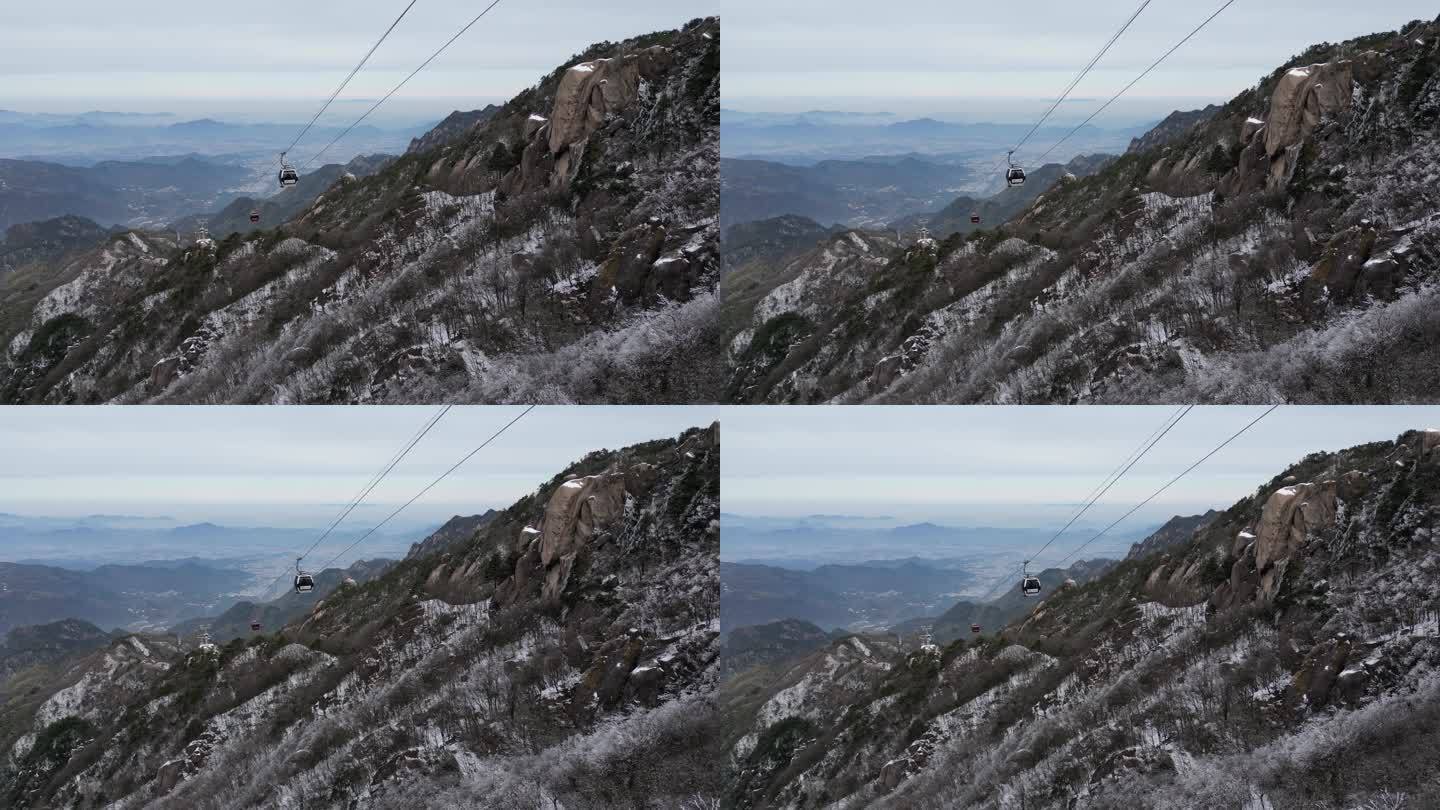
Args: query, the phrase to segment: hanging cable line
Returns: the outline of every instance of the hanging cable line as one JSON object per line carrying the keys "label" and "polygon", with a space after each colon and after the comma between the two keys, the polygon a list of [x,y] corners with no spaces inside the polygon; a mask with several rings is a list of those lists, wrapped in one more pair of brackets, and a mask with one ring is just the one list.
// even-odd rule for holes
{"label": "hanging cable line", "polygon": [[1151,433],[1152,438],[1145,440],[1149,443],[1142,442],[1138,454],[1133,451],[1130,459],[1122,463],[1123,469],[1086,503],[1074,517],[1037,551],[1028,556],[1031,561],[1039,557],[1067,530],[1107,492],[1136,464],[1196,406],[1189,405],[1181,408],[1177,416],[1173,416],[1158,434]]}
{"label": "hanging cable line", "polygon": [[343,81],[339,85],[308,124],[301,131],[284,152],[290,152],[311,129],[350,82],[366,64],[380,46],[394,30],[419,0],[411,0],[407,6]]}
{"label": "hanging cable line", "polygon": [[[1110,477],[1114,477],[1116,473],[1124,467],[1152,440],[1173,421],[1179,421],[1175,418],[1181,415],[1181,411],[1188,411],[1189,406],[1182,406],[1174,412],[1154,431],[1133,450],[1129,456],[1112,470]],[[1087,496],[1086,500],[1090,499],[1100,487],[1099,486]]]}
{"label": "hanging cable line", "polygon": [[362,490],[330,525],[298,559],[302,560],[315,550],[332,532],[385,478],[444,416],[452,406],[446,405],[427,422],[377,474],[370,479]]}
{"label": "hanging cable line", "polygon": [[1174,46],[1097,110],[1038,158],[1037,162],[1042,161],[1112,105],[1117,100],[1157,68],[1167,59],[1198,34],[1222,13],[1238,0],[1229,0]]}
{"label": "hanging cable line", "polygon": [[[436,424],[447,413],[451,406],[446,405],[406,442],[377,473],[370,478],[360,492],[312,545],[301,555],[297,558],[297,564],[310,554],[359,504]],[[291,576],[288,571],[279,576],[271,586],[261,593],[262,597],[270,592],[282,582]]]}
{"label": "hanging cable line", "polygon": [[1062,564],[1074,557],[1082,550],[1134,513],[1147,504],[1185,476],[1202,464],[1262,420],[1280,406],[1274,404],[1264,412],[1172,479],[1100,532],[1077,548],[1056,564]]}
{"label": "hanging cable line", "polygon": [[1065,90],[1027,134],[1010,150],[1011,154],[1020,150],[1068,97],[1126,32],[1153,0],[1144,0],[1131,16],[1090,61],[1076,76]]}
{"label": "hanging cable line", "polygon": [[394,518],[474,456],[502,435],[512,426],[538,406],[530,405],[521,413],[472,450],[447,470],[359,538],[324,564],[322,570],[332,565]]}
{"label": "hanging cable line", "polygon": [[[1182,420],[1194,406],[1183,406],[1167,418],[1165,422],[1148,436],[1108,475],[1087,498],[1087,502],[1063,528],[1058,532],[1037,552],[1031,555],[1030,559],[1036,558],[1057,539],[1116,483],[1161,439]],[[997,580],[985,594],[978,599],[982,603],[987,602],[1004,583],[1010,580],[1011,574],[1007,574]]]}
{"label": "hanging cable line", "polygon": [[424,62],[371,107],[332,141],[302,164],[301,168],[306,168],[347,135],[408,83],[412,79],[429,65],[500,2],[502,0],[494,0],[490,4],[453,36]]}

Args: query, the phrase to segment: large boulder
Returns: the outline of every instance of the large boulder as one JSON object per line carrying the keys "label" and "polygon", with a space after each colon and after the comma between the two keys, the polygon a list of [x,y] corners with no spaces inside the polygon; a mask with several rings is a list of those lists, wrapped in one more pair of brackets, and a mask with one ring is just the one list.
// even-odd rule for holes
{"label": "large boulder", "polygon": [[1345,299],[1351,298],[1358,280],[1366,268],[1379,234],[1369,223],[1349,228],[1333,237],[1327,245],[1320,261],[1311,269],[1309,291],[1311,298],[1327,297]]}
{"label": "large boulder", "polygon": [[1324,706],[1328,701],[1332,688],[1343,671],[1350,654],[1351,642],[1343,636],[1327,640],[1315,645],[1310,651],[1295,676],[1293,686],[1296,694],[1303,697],[1313,707]]}
{"label": "large boulder", "polygon": [[604,123],[606,116],[624,108],[638,96],[642,81],[657,78],[673,62],[673,54],[665,47],[655,46],[614,58],[599,59],[575,65],[566,70],[559,83],[550,120],[548,139],[551,153],[557,155],[571,145],[585,139]]}
{"label": "large boulder", "polygon": [[1272,494],[1265,504],[1256,530],[1255,549],[1255,565],[1258,570],[1263,571],[1276,562],[1288,559],[1304,542],[1308,532],[1333,521],[1336,510],[1336,481],[1327,481],[1318,484],[1304,483],[1283,487]]}
{"label": "large boulder", "polygon": [[574,554],[596,532],[608,526],[624,514],[625,480],[623,473],[607,472],[601,474],[577,478],[565,482],[558,487],[547,505],[540,531],[540,556],[542,565],[548,568],[563,557]]}
{"label": "large boulder", "polygon": [[1336,113],[1350,107],[1354,84],[1353,64],[1348,60],[1292,69],[1279,80],[1271,99],[1270,110],[1264,129],[1266,153],[1273,159],[1290,147],[1301,142],[1317,126],[1324,115]]}
{"label": "large boulder", "polygon": [[592,293],[596,301],[603,301],[611,289],[615,290],[622,301],[633,302],[641,299],[651,285],[650,278],[660,257],[668,235],[666,228],[658,223],[651,222],[638,225],[622,233],[615,241],[610,255],[602,265],[593,282]]}

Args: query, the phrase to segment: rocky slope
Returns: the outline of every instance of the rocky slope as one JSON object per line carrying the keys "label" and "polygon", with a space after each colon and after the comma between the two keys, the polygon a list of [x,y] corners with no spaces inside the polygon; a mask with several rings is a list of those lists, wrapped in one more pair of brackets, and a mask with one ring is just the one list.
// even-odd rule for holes
{"label": "rocky slope", "polygon": [[1159,529],[1140,542],[1133,544],[1125,559],[1143,558],[1166,550],[1171,547],[1189,542],[1195,533],[1216,518],[1220,514],[1213,509],[1202,515],[1186,516],[1174,516]]}
{"label": "rocky slope", "polygon": [[78,619],[64,619],[53,623],[19,627],[9,630],[0,641],[0,684],[4,684],[18,672],[47,664],[102,646],[111,639],[111,635],[92,624]]}
{"label": "rocky slope", "polygon": [[464,111],[454,111],[422,137],[413,138],[406,152],[427,152],[464,136],[479,125],[501,112],[501,106],[492,104],[480,110]]}
{"label": "rocky slope", "polygon": [[[235,603],[217,615],[198,617],[174,624],[169,628],[170,632],[189,637],[204,634],[217,644],[223,644],[233,639],[250,637],[257,632],[251,628],[252,622],[260,622],[260,633],[271,633],[301,618],[310,611],[317,599],[323,599],[340,588],[366,583],[390,570],[396,562],[387,559],[357,560],[345,569],[329,568],[314,573],[315,589],[309,594],[299,594],[287,589],[279,598],[261,603],[244,600]],[[288,587],[287,583],[281,582],[280,587]]]}
{"label": "rocky slope", "polygon": [[722,678],[764,665],[795,658],[827,643],[833,638],[830,634],[810,622],[797,619],[786,619],[772,623],[739,627],[727,633],[721,653]]}
{"label": "rocky slope", "polygon": [[681,29],[591,47],[515,97],[474,129],[427,151],[411,152],[369,177],[343,178],[291,220],[263,233],[177,247],[163,235],[137,233],[57,263],[52,286],[27,312],[0,352],[0,399],[10,402],[398,402],[417,401],[668,402],[713,401],[718,359],[714,339],[718,254],[719,20],[694,20]]}
{"label": "rocky slope", "polygon": [[[1016,619],[1026,616],[1037,606],[1036,597],[1027,597],[1022,593],[1018,579],[994,600],[981,603],[962,601],[955,604],[940,616],[922,627],[926,628],[936,644],[945,644],[977,635],[971,626],[979,623],[982,633],[994,633]],[[1114,561],[1102,559],[1078,561],[1065,569],[1051,568],[1043,569],[1039,574],[1043,587],[1050,591],[1086,584],[1109,572],[1115,565]]]}
{"label": "rocky slope", "polygon": [[500,514],[497,510],[491,509],[480,515],[462,516],[454,516],[433,533],[422,540],[412,545],[406,556],[410,558],[427,556],[444,550],[455,543],[467,540],[476,532]]}
{"label": "rocky slope", "polygon": [[[236,233],[247,235],[267,231],[290,220],[308,209],[318,197],[338,182],[367,177],[381,170],[395,159],[391,154],[360,155],[346,164],[329,164],[304,172],[295,187],[265,199],[239,197],[217,211],[207,214],[187,216],[170,224],[167,229],[187,234],[196,232],[203,227],[211,238],[222,239]],[[261,214],[260,223],[252,223],[249,216],[254,210]]]}
{"label": "rocky slope", "polygon": [[723,236],[723,266],[726,271],[738,268],[757,260],[771,262],[787,257],[798,251],[810,248],[827,236],[846,229],[837,227],[827,228],[814,221],[802,216],[788,214],[779,217],[734,225],[725,230]]}
{"label": "rocky slope", "polygon": [[886,647],[843,640],[798,662],[741,673],[722,689],[734,787],[727,800],[734,807],[1015,808],[1321,808],[1432,807],[1440,798],[1433,768],[1440,760],[1440,600],[1430,585],[1440,565],[1440,429],[1302,459],[1165,552],[1126,561],[1092,582],[1050,592],[1033,612],[993,635],[943,646]]}
{"label": "rocky slope", "polygon": [[1096,174],[1057,186],[1000,228],[942,240],[920,239],[885,254],[864,275],[839,276],[819,257],[770,269],[777,280],[804,277],[811,294],[797,296],[781,282],[754,299],[739,339],[730,344],[731,398],[743,402],[1355,402],[1434,401],[1440,386],[1432,345],[1440,334],[1440,200],[1433,180],[1440,162],[1440,21],[1309,49],[1193,127],[1155,139],[1162,145],[1128,154]]}
{"label": "rocky slope", "polygon": [[[1008,187],[989,198],[958,197],[939,212],[909,216],[891,223],[889,228],[908,233],[911,239],[916,238],[918,230],[922,228],[933,238],[943,238],[956,234],[966,234],[1002,224],[1031,206],[1037,198],[1060,183],[1067,183],[1096,173],[1115,160],[1111,155],[1079,155],[1066,164],[1048,164],[1029,171],[1026,184],[1018,187]],[[982,221],[978,226],[970,221],[973,215],[979,215]]]}
{"label": "rocky slope", "polygon": [[715,770],[713,691],[718,671],[719,429],[716,425],[669,439],[589,454],[498,515],[467,540],[432,555],[408,559],[370,582],[340,587],[292,623],[268,635],[177,649],[132,636],[68,667],[66,676],[20,705],[1,704],[0,795],[16,808],[397,808],[712,807],[721,790]]}
{"label": "rocky slope", "polygon": [[1164,119],[1146,134],[1132,140],[1127,153],[1147,152],[1167,145],[1172,142],[1186,138],[1196,129],[1217,115],[1221,110],[1220,105],[1210,105],[1202,109],[1190,111],[1175,111]]}
{"label": "rocky slope", "polygon": [[89,246],[103,241],[112,232],[91,220],[75,216],[64,216],[55,219],[12,225],[0,236],[0,277],[29,263],[53,259],[71,250]]}

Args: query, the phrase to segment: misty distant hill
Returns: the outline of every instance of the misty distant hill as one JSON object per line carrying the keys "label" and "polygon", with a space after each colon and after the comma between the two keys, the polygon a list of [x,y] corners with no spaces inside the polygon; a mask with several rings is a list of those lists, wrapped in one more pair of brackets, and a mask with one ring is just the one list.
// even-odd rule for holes
{"label": "misty distant hill", "polygon": [[959,163],[910,154],[891,157],[854,160],[826,160],[806,167],[761,160],[722,159],[721,228],[786,215],[798,215],[825,225],[841,224],[854,227],[880,225],[905,215],[937,208],[955,197],[960,190],[971,188],[975,181],[974,169]]}
{"label": "misty distant hill", "polygon": [[160,160],[106,161],[84,168],[39,161],[0,159],[0,230],[19,223],[35,222],[66,216],[84,217],[100,224],[134,226],[160,224],[186,212],[208,209],[226,197],[226,191],[250,179],[252,171],[244,166],[190,157],[174,162]]}
{"label": "misty distant hill", "polygon": [[85,572],[46,566],[0,562],[0,634],[16,627],[48,623],[64,619],[80,619],[105,628],[147,629],[166,626],[179,620],[214,610],[228,595],[250,584],[254,577],[248,571],[189,562],[173,566],[109,565]]}
{"label": "misty distant hill", "polygon": [[945,563],[911,559],[900,561],[879,561],[862,564],[825,565],[806,571],[757,564],[721,563],[723,595],[721,610],[722,631],[728,633],[739,627],[772,623],[784,619],[802,619],[826,629],[860,629],[884,627],[908,618],[936,614],[955,602],[955,593],[973,580],[973,574]]}

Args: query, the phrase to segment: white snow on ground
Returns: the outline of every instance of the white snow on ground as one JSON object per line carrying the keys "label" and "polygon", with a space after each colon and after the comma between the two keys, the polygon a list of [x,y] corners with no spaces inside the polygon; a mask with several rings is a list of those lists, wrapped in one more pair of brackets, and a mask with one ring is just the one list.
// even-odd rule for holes
{"label": "white snow on ground", "polygon": [[[550,289],[557,294],[568,295],[579,292],[591,282],[599,273],[599,268],[592,263],[588,263],[573,274],[564,277],[551,284]],[[656,267],[660,266],[657,261]]]}
{"label": "white snow on ground", "polygon": [[[830,290],[837,286],[850,287],[870,268],[884,264],[886,259],[873,253],[861,237],[853,231],[848,234],[849,238],[825,245],[817,262],[794,279],[773,289],[756,307],[753,323],[761,324],[778,315],[789,312],[813,316],[826,310],[830,305]],[[856,248],[857,244],[861,246],[858,253]]]}

